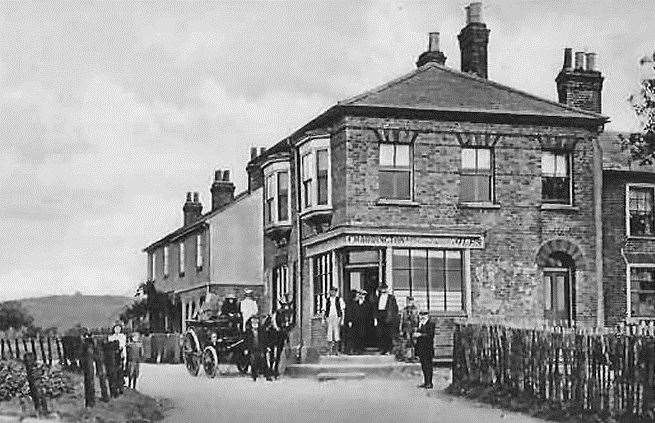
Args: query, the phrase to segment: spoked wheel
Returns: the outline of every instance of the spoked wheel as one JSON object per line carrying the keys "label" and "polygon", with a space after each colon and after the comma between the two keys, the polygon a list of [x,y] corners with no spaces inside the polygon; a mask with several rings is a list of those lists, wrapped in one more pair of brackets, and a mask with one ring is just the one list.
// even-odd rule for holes
{"label": "spoked wheel", "polygon": [[247,374],[250,366],[250,360],[249,356],[242,351],[244,350],[234,351],[234,360],[236,364],[237,368],[241,374]]}
{"label": "spoked wheel", "polygon": [[197,376],[199,372],[200,365],[198,357],[198,353],[199,347],[197,342],[197,338],[193,332],[194,331],[190,331],[185,335],[184,344],[184,351],[183,355],[186,367],[189,374],[193,376]]}
{"label": "spoked wheel", "polygon": [[216,376],[218,365],[218,357],[216,351],[213,346],[209,346],[205,348],[202,357],[202,361],[203,367],[205,372],[208,377],[213,378]]}

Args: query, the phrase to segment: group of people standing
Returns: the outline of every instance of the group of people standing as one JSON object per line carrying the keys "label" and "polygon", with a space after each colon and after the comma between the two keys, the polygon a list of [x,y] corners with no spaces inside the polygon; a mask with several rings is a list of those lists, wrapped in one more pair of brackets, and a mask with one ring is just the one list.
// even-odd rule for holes
{"label": "group of people standing", "polygon": [[400,314],[395,296],[389,292],[386,285],[382,283],[375,294],[369,295],[365,289],[354,290],[351,298],[347,303],[338,294],[338,288],[332,286],[326,301],[324,316],[327,323],[327,340],[330,354],[338,354],[340,350],[349,354],[362,354],[367,346],[376,346],[383,355],[391,353],[394,348],[394,340],[399,347],[401,354],[408,358],[418,357],[421,363],[425,382],[419,387],[432,389],[432,362],[434,355],[433,339],[435,327],[427,311],[419,311],[412,297],[406,297],[406,305]]}

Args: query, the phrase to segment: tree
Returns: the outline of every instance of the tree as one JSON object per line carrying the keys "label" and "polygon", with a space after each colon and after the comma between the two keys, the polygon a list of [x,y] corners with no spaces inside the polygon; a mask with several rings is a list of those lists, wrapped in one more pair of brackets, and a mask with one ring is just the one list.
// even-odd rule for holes
{"label": "tree", "polygon": [[[627,136],[620,135],[622,147],[630,152],[632,159],[643,165],[652,165],[655,161],[655,79],[651,78],[642,80],[639,93],[630,96],[629,101],[633,108],[640,122],[641,127],[641,131]],[[655,69],[655,53],[653,53],[653,59],[645,58],[639,62],[643,65],[647,64]]]}
{"label": "tree", "polygon": [[9,302],[0,303],[0,330],[5,331],[11,328],[18,330],[18,329],[31,327],[33,322],[33,318],[28,311],[23,308],[20,302],[14,301],[7,301]]}

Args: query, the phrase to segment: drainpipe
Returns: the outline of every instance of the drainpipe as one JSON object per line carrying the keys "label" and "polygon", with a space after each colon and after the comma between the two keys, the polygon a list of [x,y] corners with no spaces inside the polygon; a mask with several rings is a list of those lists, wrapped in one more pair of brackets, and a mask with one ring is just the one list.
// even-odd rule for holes
{"label": "drainpipe", "polygon": [[595,236],[595,266],[597,281],[597,308],[596,327],[603,327],[605,322],[604,313],[603,271],[603,239],[602,216],[602,195],[603,183],[602,160],[602,151],[599,140],[599,134],[602,129],[602,126],[593,138],[593,154],[594,206]]}
{"label": "drainpipe", "polygon": [[301,211],[300,186],[300,155],[297,147],[293,147],[293,153],[295,165],[296,220],[297,236],[296,235],[297,258],[297,274],[298,300],[296,303],[299,311],[299,316],[300,338],[298,355],[299,361],[302,361],[302,353],[304,345],[303,330],[303,284],[302,280],[303,258],[301,246],[302,230],[301,219],[300,215]]}

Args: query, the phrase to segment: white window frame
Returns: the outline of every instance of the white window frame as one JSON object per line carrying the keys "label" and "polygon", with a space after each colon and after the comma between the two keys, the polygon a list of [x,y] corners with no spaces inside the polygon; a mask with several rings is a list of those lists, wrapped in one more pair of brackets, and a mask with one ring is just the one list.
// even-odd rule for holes
{"label": "white window frame", "polygon": [[289,280],[289,276],[288,265],[284,265],[278,266],[272,269],[272,275],[273,291],[278,298],[273,298],[273,308],[277,309],[280,300],[285,293],[291,293]]}
{"label": "white window frame", "polygon": [[[301,141],[298,145],[298,151],[301,158],[300,180],[301,184],[299,188],[301,195],[301,212],[308,212],[318,210],[328,210],[332,208],[332,160],[330,142],[330,136],[320,135],[322,136],[309,137]],[[326,150],[328,159],[327,180],[327,204],[318,205],[318,156],[317,151]],[[305,176],[302,164],[302,158],[309,155],[312,171],[311,178],[312,182],[311,191],[311,204],[307,207],[306,202],[304,186]]]}
{"label": "white window frame", "polygon": [[[409,171],[409,194],[408,198],[383,197],[378,191],[378,196],[380,200],[384,200],[392,202],[401,202],[414,201],[415,190],[414,187],[414,143],[380,142],[378,145],[378,185],[379,183],[379,175],[380,171],[394,172],[403,173]],[[391,145],[394,149],[394,158],[396,155],[397,145],[408,146],[408,164],[407,168],[393,164],[392,166],[380,164],[381,148],[382,145]],[[377,190],[381,191],[379,185]]]}
{"label": "white window frame", "polygon": [[163,249],[163,275],[165,278],[169,276],[170,272],[170,256],[169,258],[170,251],[169,246],[164,246]]}
{"label": "white window frame", "polygon": [[[550,201],[544,201],[543,192],[542,193],[541,200],[542,204],[558,204],[566,206],[572,206],[574,198],[574,174],[573,170],[574,160],[574,156],[573,151],[564,150],[560,150],[542,149],[541,160],[540,164],[541,166],[541,174],[542,182],[544,177],[550,177],[544,175],[543,164],[544,154],[551,154],[556,156],[559,155],[565,155],[567,159],[568,174],[569,184],[569,198],[567,203],[561,203]],[[555,158],[555,165],[557,161]],[[543,188],[543,181],[542,183],[542,190]]]}
{"label": "white window frame", "polygon": [[202,246],[203,246],[202,234],[201,233],[196,235],[196,269],[198,270],[202,269],[204,259],[203,254],[203,250]]}
{"label": "white window frame", "polygon": [[641,263],[637,264],[627,264],[626,269],[626,318],[628,321],[633,320],[642,320],[646,319],[651,320],[655,320],[655,316],[632,316],[632,304],[631,299],[632,295],[631,284],[631,272],[632,268],[655,268],[655,263]]}
{"label": "white window frame", "polygon": [[625,200],[625,218],[626,236],[630,238],[643,239],[651,239],[655,238],[655,234],[653,235],[632,235],[630,232],[630,188],[652,188],[654,191],[654,202],[653,206],[655,207],[655,184],[643,183],[626,183]]}
{"label": "white window frame", "polygon": [[[488,203],[492,204],[495,203],[495,169],[494,150],[492,147],[482,146],[478,147],[476,146],[471,146],[469,147],[462,147],[460,154],[460,176],[475,176],[482,175],[489,178],[489,198],[482,200],[473,200],[467,202],[482,203]],[[489,167],[486,172],[480,170],[479,165],[479,150],[485,150],[489,152]],[[464,168],[464,154],[465,150],[470,150],[474,151],[475,159],[475,168]],[[460,197],[462,192],[460,186]]]}
{"label": "white window frame", "polygon": [[[274,191],[273,199],[271,207],[272,209],[272,218],[270,222],[266,220],[266,208],[264,211],[265,226],[282,225],[290,225],[292,212],[291,205],[291,178],[290,165],[288,161],[285,160],[266,163],[263,167],[264,179],[264,188],[263,192],[264,200],[264,207],[266,207],[266,203],[268,199],[268,189],[267,180],[270,176],[272,179],[272,184]],[[278,202],[279,204],[279,196],[278,175],[283,172],[286,172],[287,176],[287,218],[283,220],[280,220]]]}
{"label": "white window frame", "polygon": [[178,243],[178,263],[179,275],[182,276],[185,274],[185,261],[186,257],[185,250],[185,243],[186,242],[182,241]]}

